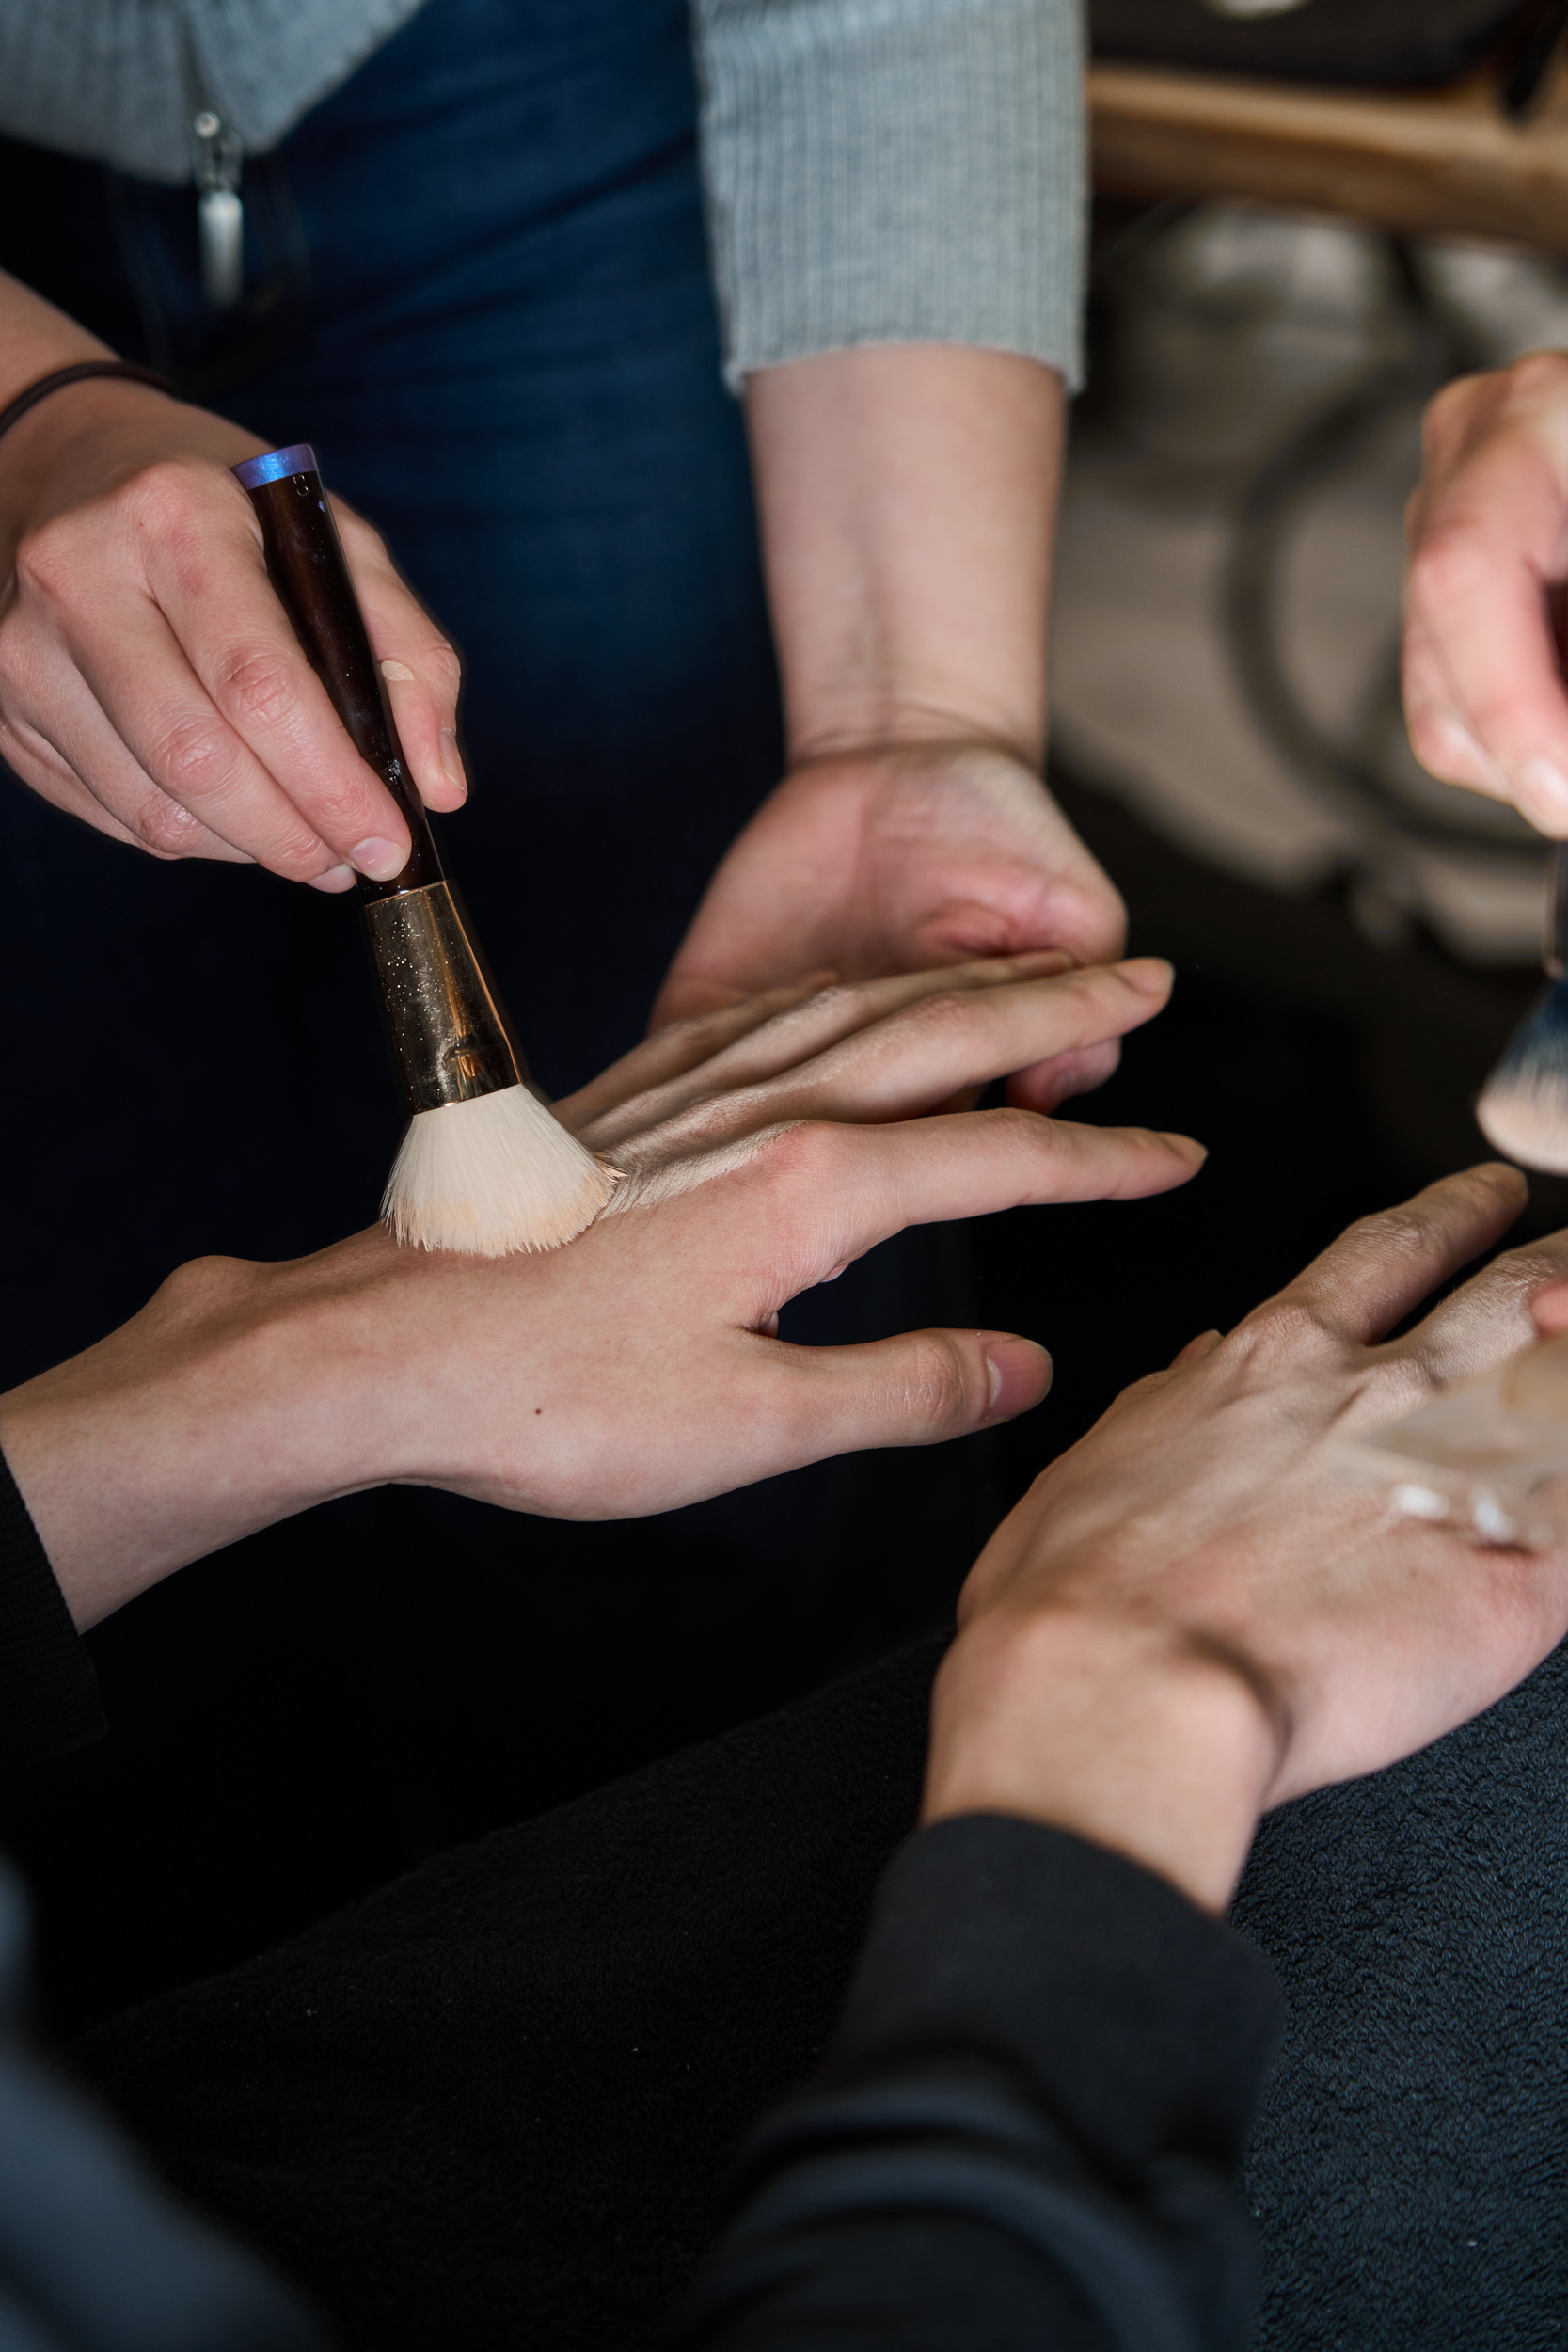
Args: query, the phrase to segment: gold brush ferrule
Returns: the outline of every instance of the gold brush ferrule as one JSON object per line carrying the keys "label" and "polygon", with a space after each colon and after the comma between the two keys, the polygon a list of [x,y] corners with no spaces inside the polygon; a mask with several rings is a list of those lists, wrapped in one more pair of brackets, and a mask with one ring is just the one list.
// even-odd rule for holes
{"label": "gold brush ferrule", "polygon": [[521,1083],[523,1074],[497,1003],[446,882],[442,881],[365,904],[364,912],[400,1073],[411,1111],[419,1113],[497,1092]]}

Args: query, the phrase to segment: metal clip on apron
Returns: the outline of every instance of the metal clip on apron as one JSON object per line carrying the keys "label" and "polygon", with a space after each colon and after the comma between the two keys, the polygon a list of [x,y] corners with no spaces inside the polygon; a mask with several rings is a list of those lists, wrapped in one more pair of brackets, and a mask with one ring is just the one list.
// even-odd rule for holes
{"label": "metal clip on apron", "polygon": [[242,141],[212,103],[202,86],[194,42],[188,25],[184,29],[185,83],[193,149],[193,172],[198,194],[198,246],[203,294],[210,308],[228,310],[238,306],[244,291],[244,214],[240,189],[244,157]]}

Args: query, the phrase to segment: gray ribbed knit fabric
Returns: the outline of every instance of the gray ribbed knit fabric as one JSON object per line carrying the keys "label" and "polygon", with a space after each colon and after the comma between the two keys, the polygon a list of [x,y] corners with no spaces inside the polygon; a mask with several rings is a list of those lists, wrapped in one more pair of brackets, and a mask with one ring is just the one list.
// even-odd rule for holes
{"label": "gray ribbed knit fabric", "polygon": [[698,0],[695,15],[704,99],[705,172],[729,377],[803,354],[863,342],[928,340],[991,345],[1050,361],[1077,385],[1083,203],[1082,60],[1077,0]]}
{"label": "gray ribbed knit fabric", "polygon": [[[422,0],[0,0],[0,131],[76,155],[103,160],[139,177],[173,183],[191,179],[193,165],[189,123],[196,96],[214,107],[252,152],[264,152],[417,11]],[[184,59],[187,44],[200,89],[192,92]]]}
{"label": "gray ribbed knit fabric", "polygon": [[[705,173],[729,381],[767,364],[862,342],[933,340],[992,346],[1045,359],[1077,382],[1083,149],[1079,0],[692,0],[703,103]],[[187,25],[201,91],[254,152],[264,152],[422,5],[419,0],[0,0],[0,131],[158,181],[180,183],[192,171],[182,24]]]}

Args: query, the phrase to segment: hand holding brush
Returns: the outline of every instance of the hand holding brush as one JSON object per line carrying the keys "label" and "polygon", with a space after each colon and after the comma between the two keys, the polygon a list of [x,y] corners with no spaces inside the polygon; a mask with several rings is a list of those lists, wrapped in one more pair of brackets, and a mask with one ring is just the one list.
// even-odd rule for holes
{"label": "hand holding brush", "polygon": [[409,828],[412,850],[404,870],[386,882],[360,877],[358,887],[392,1044],[412,1118],[388,1184],[382,1214],[398,1241],[492,1257],[558,1247],[590,1224],[610,1197],[615,1177],[555,1120],[527,1084],[526,1065],[439,855],[407,769],[334,520],[309,445],[295,443],[233,468],[260,519],[269,579],[357,752],[392,793]]}

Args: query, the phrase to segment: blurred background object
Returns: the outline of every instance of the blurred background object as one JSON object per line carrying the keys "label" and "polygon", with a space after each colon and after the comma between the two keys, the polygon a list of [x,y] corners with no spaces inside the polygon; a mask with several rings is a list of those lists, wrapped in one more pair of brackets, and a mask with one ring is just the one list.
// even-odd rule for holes
{"label": "blurred background object", "polygon": [[[1229,1324],[1350,1220],[1487,1152],[1470,1108],[1488,1070],[1538,988],[1545,850],[1512,810],[1431,780],[1410,755],[1400,709],[1397,663],[1404,502],[1418,475],[1421,410],[1449,377],[1568,341],[1568,82],[1561,8],[1299,0],[1288,10],[1242,0],[1091,0],[1096,177],[1088,389],[1077,405],[1063,506],[1053,636],[1052,784],[1128,899],[1133,948],[1173,957],[1179,980],[1172,1010],[1127,1045],[1122,1071],[1070,1116],[1185,1127],[1211,1146],[1211,1165],[1187,1191],[1130,1212],[1107,1203],[979,1228],[987,1317],[1046,1339],[1059,1366],[1053,1397],[1003,1439],[1002,1499],[1089,1424],[1131,1375],[1162,1363],[1201,1327]],[[1568,1222],[1568,1184],[1536,1178],[1522,1232]]]}
{"label": "blurred background object", "polygon": [[1204,204],[1146,214],[1106,240],[1099,274],[1103,347],[1095,405],[1083,416],[1064,504],[1053,652],[1055,747],[1072,770],[1100,781],[1177,843],[1227,870],[1289,891],[1346,878],[1358,927],[1378,946],[1396,946],[1420,924],[1465,964],[1528,963],[1542,930],[1543,850],[1513,810],[1431,780],[1408,751],[1399,702],[1398,642],[1403,504],[1418,474],[1420,410],[1448,375],[1549,342],[1568,342],[1568,279],[1554,261],[1448,245],[1409,246],[1353,225]]}

